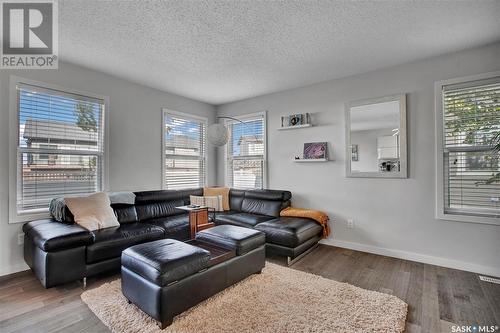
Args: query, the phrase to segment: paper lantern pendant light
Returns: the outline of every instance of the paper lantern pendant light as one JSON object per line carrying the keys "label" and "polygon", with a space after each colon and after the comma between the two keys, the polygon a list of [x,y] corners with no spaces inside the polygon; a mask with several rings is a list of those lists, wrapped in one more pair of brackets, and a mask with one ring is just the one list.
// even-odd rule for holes
{"label": "paper lantern pendant light", "polygon": [[[209,143],[215,146],[223,146],[228,143],[229,135],[228,128],[224,124],[220,123],[214,123],[208,127],[207,132],[207,138]],[[245,124],[245,123],[238,119],[232,117],[223,116],[217,117],[217,119],[230,119],[236,121],[240,123]]]}
{"label": "paper lantern pendant light", "polygon": [[227,144],[229,135],[228,133],[228,129],[224,125],[219,123],[215,123],[215,124],[210,125],[207,130],[207,137],[209,142],[213,145],[218,146],[222,146],[226,144]]}

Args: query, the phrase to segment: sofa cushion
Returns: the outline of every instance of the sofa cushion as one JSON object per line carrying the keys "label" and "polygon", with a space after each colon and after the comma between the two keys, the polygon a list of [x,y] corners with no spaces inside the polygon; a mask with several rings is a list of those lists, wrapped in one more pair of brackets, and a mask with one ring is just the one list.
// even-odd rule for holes
{"label": "sofa cushion", "polygon": [[120,225],[112,208],[110,207],[111,203],[107,194],[103,192],[97,192],[88,196],[74,197],[65,197],[64,200],[74,217],[75,223],[91,231],[101,229],[112,227],[116,227]]}
{"label": "sofa cushion", "polygon": [[[292,195],[290,191],[278,190],[267,190],[261,189],[263,190],[248,190],[245,194],[245,198],[250,199],[263,200],[274,201],[278,201],[282,204],[280,210],[281,210],[290,206],[291,204],[291,197]],[[278,215],[274,214],[272,216],[279,216],[279,212]],[[269,212],[265,214],[270,215]]]}
{"label": "sofa cushion", "polygon": [[172,282],[177,281],[194,274],[208,267],[210,256],[210,252],[200,248],[172,239],[164,239],[149,243],[133,246],[122,252],[122,266],[132,271],[150,281],[160,286],[164,286]]}
{"label": "sofa cushion", "polygon": [[177,215],[164,218],[154,219],[147,220],[142,222],[144,223],[157,226],[163,228],[165,231],[165,237],[174,239],[179,240],[186,240],[190,239],[189,215],[186,213]]}
{"label": "sofa cushion", "polygon": [[120,223],[120,224],[129,223],[133,223],[138,222],[138,218],[135,206],[134,205],[124,204],[112,204],[111,206],[113,209],[117,218]]}
{"label": "sofa cushion", "polygon": [[176,199],[178,200],[155,202],[149,203],[141,205],[136,205],[136,209],[139,220],[144,220],[165,217],[171,216],[183,213],[184,212],[175,207],[183,206],[185,202],[181,199]]}
{"label": "sofa cushion", "polygon": [[230,188],[226,187],[205,187],[203,191],[205,197],[214,196],[222,196],[222,202],[223,210],[226,211],[230,210],[229,198],[229,194]]}
{"label": "sofa cushion", "polygon": [[227,216],[235,214],[240,213],[240,211],[230,210],[229,211],[217,212],[209,212],[209,219],[213,221],[213,217],[214,215],[216,220],[217,219],[222,216]]}
{"label": "sofa cushion", "polygon": [[134,192],[135,196],[136,196],[135,201],[136,205],[141,205],[151,203],[166,201],[171,201],[182,200],[184,205],[189,204],[189,195],[203,196],[203,188],[194,188],[196,189],[174,190],[164,190],[146,191]]}
{"label": "sofa cushion", "polygon": [[261,200],[265,200],[278,201],[284,202],[290,200],[291,198],[291,192],[282,190],[257,189],[255,190],[249,190],[245,191],[245,198]]}
{"label": "sofa cushion", "polygon": [[266,242],[289,247],[295,247],[303,243],[309,239],[322,233],[322,227],[316,222],[310,219],[304,218],[284,217],[272,221],[264,222],[256,225],[255,229],[264,232],[266,235]]}
{"label": "sofa cushion", "polygon": [[265,244],[265,237],[264,233],[252,229],[228,225],[222,225],[203,230],[196,234],[196,240],[213,244],[235,250],[237,255],[242,255],[255,249]]}
{"label": "sofa cushion", "polygon": [[205,205],[205,201],[204,196],[195,196],[191,195],[190,198],[190,205],[204,206]]}
{"label": "sofa cushion", "polygon": [[230,206],[230,210],[237,211],[241,211],[241,205],[244,198],[245,192],[244,190],[232,189],[231,188],[229,196]]}
{"label": "sofa cushion", "polygon": [[143,223],[131,223],[115,227],[92,231],[94,243],[91,245],[87,246],[87,263],[93,263],[107,259],[115,258],[120,256],[123,250],[133,245],[141,243],[148,242],[160,239],[164,237],[164,229],[160,227]]}
{"label": "sofa cushion", "polygon": [[137,215],[139,220],[144,220],[165,217],[171,216],[183,213],[184,212],[175,208],[189,204],[189,196],[192,195],[199,196],[203,195],[203,188],[194,188],[196,189],[174,190],[166,190],[148,191],[134,192],[136,197],[135,199]]}
{"label": "sofa cushion", "polygon": [[224,211],[223,206],[223,199],[222,195],[219,195],[215,196],[190,196],[190,205],[205,206],[214,211],[220,212]]}
{"label": "sofa cushion", "polygon": [[51,219],[32,221],[23,225],[23,231],[27,237],[31,239],[36,246],[42,250],[48,252],[53,252],[65,249],[91,244],[93,240],[91,232],[76,224],[65,224]]}
{"label": "sofa cushion", "polygon": [[217,212],[221,212],[224,211],[223,206],[223,199],[222,195],[219,195],[215,196],[205,196],[204,199],[204,205],[208,207],[210,209]]}
{"label": "sofa cushion", "polygon": [[265,215],[279,217],[282,205],[282,201],[276,201],[259,199],[247,198],[246,195],[242,202],[241,211],[245,213]]}
{"label": "sofa cushion", "polygon": [[245,213],[235,213],[231,214],[216,214],[216,219],[215,224],[227,224],[234,225],[242,227],[252,228],[257,224],[275,219],[275,217],[262,215],[253,214]]}

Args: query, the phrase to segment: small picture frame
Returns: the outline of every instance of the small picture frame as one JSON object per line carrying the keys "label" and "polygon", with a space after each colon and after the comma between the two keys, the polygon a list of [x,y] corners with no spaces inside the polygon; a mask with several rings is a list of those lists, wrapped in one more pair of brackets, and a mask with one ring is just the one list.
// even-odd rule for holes
{"label": "small picture frame", "polygon": [[295,126],[302,125],[303,123],[303,115],[301,114],[294,114],[289,117],[289,126]]}
{"label": "small picture frame", "polygon": [[309,113],[304,113],[300,114],[294,114],[286,116],[282,116],[281,119],[281,127],[292,127],[296,126],[307,125],[311,123],[311,118]]}
{"label": "small picture frame", "polygon": [[357,161],[359,160],[358,151],[358,146],[357,144],[353,144],[351,147],[351,160],[353,161]]}
{"label": "small picture frame", "polygon": [[328,158],[327,149],[327,142],[315,142],[311,143],[304,143],[303,158],[306,159],[326,159]]}

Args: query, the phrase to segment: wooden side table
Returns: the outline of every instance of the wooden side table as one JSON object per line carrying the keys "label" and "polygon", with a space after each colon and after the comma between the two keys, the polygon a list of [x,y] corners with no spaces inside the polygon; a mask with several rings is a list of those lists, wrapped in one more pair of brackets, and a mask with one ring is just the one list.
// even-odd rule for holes
{"label": "wooden side table", "polygon": [[209,208],[205,206],[193,207],[185,206],[175,207],[182,210],[189,212],[190,234],[190,239],[194,239],[197,232],[206,229],[213,227],[215,225],[213,222],[209,222],[208,216]]}

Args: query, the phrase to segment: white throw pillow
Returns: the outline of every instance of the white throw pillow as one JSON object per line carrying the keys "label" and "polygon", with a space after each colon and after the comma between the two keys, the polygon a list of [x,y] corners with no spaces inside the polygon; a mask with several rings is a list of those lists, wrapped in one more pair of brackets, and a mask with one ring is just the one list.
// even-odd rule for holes
{"label": "white throw pillow", "polygon": [[205,206],[212,208],[216,211],[223,211],[223,199],[222,195],[217,195],[219,196],[206,196],[204,197],[205,201]]}
{"label": "white throw pillow", "polygon": [[195,196],[191,195],[190,198],[190,204],[193,205],[206,206],[215,210],[216,211],[223,211],[223,197],[222,195],[214,196]]}
{"label": "white throw pillow", "polygon": [[91,231],[106,228],[120,226],[120,225],[110,205],[110,200],[107,194],[102,192],[99,192],[86,197],[65,197],[64,201],[74,217],[75,223]]}
{"label": "white throw pillow", "polygon": [[190,195],[190,204],[193,205],[203,206],[205,205],[205,201],[203,196],[198,196]]}

